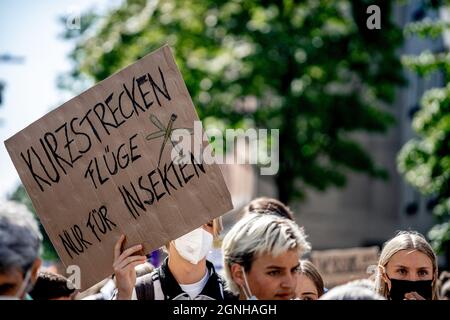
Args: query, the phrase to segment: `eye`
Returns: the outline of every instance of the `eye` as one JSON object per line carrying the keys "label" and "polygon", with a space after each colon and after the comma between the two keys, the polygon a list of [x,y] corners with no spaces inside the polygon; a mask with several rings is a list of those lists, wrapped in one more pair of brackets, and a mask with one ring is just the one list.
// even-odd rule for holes
{"label": "eye", "polygon": [[426,270],[420,270],[418,273],[419,276],[424,276],[428,275],[428,271]]}
{"label": "eye", "polygon": [[407,270],[404,268],[399,268],[397,271],[398,273],[402,275],[406,275],[407,274]]}
{"label": "eye", "polygon": [[280,274],[280,271],[278,270],[271,270],[273,271],[269,271],[267,274],[271,276],[276,276]]}
{"label": "eye", "polygon": [[308,296],[304,296],[303,295],[302,300],[306,300],[310,301],[314,300],[310,297]]}

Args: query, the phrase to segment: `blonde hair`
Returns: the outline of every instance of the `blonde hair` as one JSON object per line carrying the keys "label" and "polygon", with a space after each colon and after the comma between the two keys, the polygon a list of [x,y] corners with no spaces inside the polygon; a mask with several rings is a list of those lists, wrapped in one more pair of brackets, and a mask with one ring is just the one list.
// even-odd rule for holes
{"label": "blonde hair", "polygon": [[253,262],[256,257],[264,254],[270,254],[273,256],[277,256],[291,250],[297,251],[300,255],[311,249],[310,245],[306,240],[306,236],[301,228],[294,222],[288,219],[269,214],[262,215],[253,213],[247,215],[236,223],[227,234],[224,239],[222,246],[224,266],[224,274],[226,281],[226,288],[235,294],[239,294],[239,287],[234,281],[231,272],[231,266],[236,263],[242,266],[247,273],[250,270]]}
{"label": "blonde hair", "polygon": [[428,256],[432,263],[433,269],[432,294],[432,299],[437,300],[438,298],[436,281],[438,276],[437,257],[429,243],[426,240],[420,233],[412,231],[399,231],[396,236],[385,243],[379,258],[377,272],[375,282],[375,291],[384,297],[388,298],[388,287],[382,276],[381,267],[385,268],[393,255],[402,250],[414,249]]}
{"label": "blonde hair", "polygon": [[218,216],[220,217],[213,219],[213,234],[214,238],[218,238],[223,229],[222,216]]}

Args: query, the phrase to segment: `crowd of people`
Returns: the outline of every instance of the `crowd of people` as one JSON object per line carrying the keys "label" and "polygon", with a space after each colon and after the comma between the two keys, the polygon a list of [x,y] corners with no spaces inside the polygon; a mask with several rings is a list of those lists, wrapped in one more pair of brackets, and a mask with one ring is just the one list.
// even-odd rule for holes
{"label": "crowd of people", "polygon": [[223,275],[216,272],[214,265],[206,259],[214,241],[219,238],[223,230],[221,218],[217,218],[186,234],[166,244],[163,249],[166,256],[162,264],[155,268],[149,264],[147,255],[142,254],[142,246],[138,245],[122,250],[125,234],[119,238],[114,249],[113,276],[84,292],[79,292],[68,279],[61,275],[42,270],[40,254],[42,238],[37,221],[24,205],[9,201],[0,204],[0,299],[68,300],[75,299],[98,300],[323,300],[450,300],[450,272],[439,272],[436,254],[423,235],[413,231],[401,231],[385,243],[381,251],[374,274],[364,279],[354,280],[342,285],[326,289],[320,272],[312,262],[303,257],[311,248],[305,230],[295,222],[295,216],[288,206],[275,199],[259,198],[250,202],[243,210],[242,216],[224,236],[222,241]]}

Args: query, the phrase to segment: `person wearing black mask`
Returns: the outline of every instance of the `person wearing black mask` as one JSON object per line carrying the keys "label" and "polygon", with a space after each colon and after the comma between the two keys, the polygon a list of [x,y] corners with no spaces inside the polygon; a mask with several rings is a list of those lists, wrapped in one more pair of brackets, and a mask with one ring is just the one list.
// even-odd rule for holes
{"label": "person wearing black mask", "polygon": [[385,243],[378,262],[378,267],[375,288],[376,292],[381,295],[390,300],[434,300],[438,299],[436,282],[438,273],[437,262],[437,257],[430,245],[420,233],[401,231],[394,238]]}

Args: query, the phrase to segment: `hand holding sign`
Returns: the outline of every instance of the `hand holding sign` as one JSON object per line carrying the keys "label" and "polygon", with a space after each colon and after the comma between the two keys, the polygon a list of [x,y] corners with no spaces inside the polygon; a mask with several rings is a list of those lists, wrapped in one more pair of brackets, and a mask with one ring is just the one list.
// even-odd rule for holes
{"label": "hand holding sign", "polygon": [[40,219],[64,265],[78,265],[81,270],[81,289],[84,290],[112,274],[114,261],[120,284],[128,293],[133,277],[131,267],[141,262],[140,257],[134,255],[137,249],[113,255],[115,245],[119,236],[125,233],[129,247],[140,243],[145,253],[150,252],[232,209],[231,198],[218,165],[199,162],[199,156],[188,150],[183,154],[188,161],[181,163],[171,158],[172,149],[178,150],[172,136],[174,130],[193,128],[198,117],[183,80],[168,46],[164,46],[94,86],[51,112],[5,141],[7,149]]}
{"label": "hand holding sign", "polygon": [[134,288],[136,281],[136,274],[135,267],[146,262],[146,256],[138,255],[134,255],[142,249],[142,245],[136,245],[122,252],[123,244],[125,240],[125,236],[121,235],[114,248],[114,259],[113,268],[115,276],[116,286],[118,290],[117,300],[130,300],[132,296],[132,292]]}

